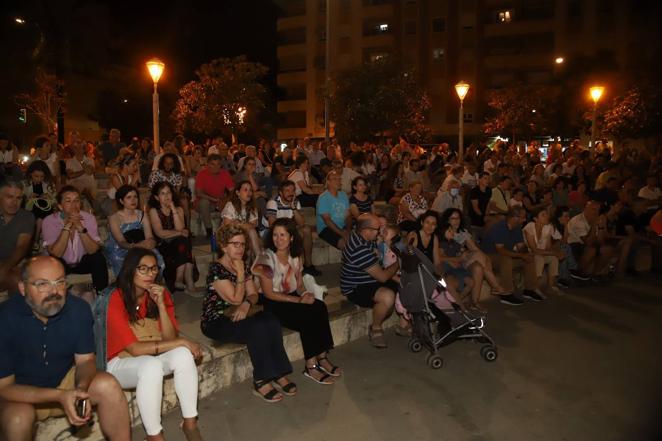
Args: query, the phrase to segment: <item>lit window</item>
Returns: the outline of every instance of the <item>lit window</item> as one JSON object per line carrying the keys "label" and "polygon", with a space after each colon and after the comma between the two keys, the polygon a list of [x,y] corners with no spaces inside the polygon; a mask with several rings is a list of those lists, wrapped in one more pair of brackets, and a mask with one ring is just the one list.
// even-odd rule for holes
{"label": "lit window", "polygon": [[510,23],[512,18],[512,14],[510,10],[506,10],[504,11],[499,11],[498,14],[498,21],[501,23]]}
{"label": "lit window", "polygon": [[378,61],[384,59],[388,56],[388,53],[374,53],[370,55],[370,61],[373,62]]}
{"label": "lit window", "polygon": [[378,27],[379,31],[382,32],[387,32],[389,28],[389,25],[387,24],[380,24]]}
{"label": "lit window", "polygon": [[434,48],[432,52],[432,57],[434,62],[439,62],[443,61],[445,55],[445,51],[444,48]]}

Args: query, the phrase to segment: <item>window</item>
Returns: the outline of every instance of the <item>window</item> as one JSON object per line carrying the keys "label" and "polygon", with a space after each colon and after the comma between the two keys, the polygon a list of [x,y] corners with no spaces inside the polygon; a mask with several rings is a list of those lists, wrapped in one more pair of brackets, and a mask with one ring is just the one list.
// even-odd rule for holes
{"label": "window", "polygon": [[432,51],[432,56],[433,62],[438,63],[443,62],[445,54],[445,49],[443,48],[434,48]]}
{"label": "window", "polygon": [[510,10],[502,10],[504,11],[499,11],[497,14],[497,22],[500,23],[510,23],[512,19],[512,11]]}
{"label": "window", "polygon": [[416,22],[414,21],[407,21],[405,24],[405,33],[408,35],[415,35],[416,33]]}
{"label": "window", "polygon": [[389,25],[386,23],[382,23],[384,24],[380,24],[377,26],[377,30],[380,32],[388,32],[389,28]]}
{"label": "window", "polygon": [[473,114],[471,113],[464,113],[463,116],[463,122],[468,123],[472,123],[473,121]]}
{"label": "window", "polygon": [[382,52],[377,52],[379,53],[374,53],[370,54],[369,59],[371,62],[375,62],[386,58],[387,56],[388,58],[388,53]]}
{"label": "window", "polygon": [[432,28],[433,32],[444,32],[445,30],[445,19],[443,18],[433,18],[432,23]]}

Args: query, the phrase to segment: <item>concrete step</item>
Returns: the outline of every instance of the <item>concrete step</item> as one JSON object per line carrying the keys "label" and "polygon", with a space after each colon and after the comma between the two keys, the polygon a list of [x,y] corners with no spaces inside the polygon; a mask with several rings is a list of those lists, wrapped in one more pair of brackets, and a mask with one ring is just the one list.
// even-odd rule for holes
{"label": "concrete step", "polygon": [[[250,378],[252,373],[252,368],[246,347],[242,345],[229,344],[219,345],[203,336],[199,328],[199,320],[181,324],[182,334],[200,344],[203,348],[204,357],[199,367],[199,397],[204,398],[217,391]],[[343,300],[330,314],[330,322],[335,344],[338,346],[365,336],[371,319],[371,310],[358,308]],[[91,427],[82,430],[74,436],[71,434],[69,425],[66,418],[50,418],[37,424],[37,440],[75,441],[83,437],[89,441],[103,440],[98,421]],[[285,330],[284,335],[284,345],[290,360],[295,361],[303,358],[303,353],[298,333]],[[178,407],[172,376],[165,379],[164,389],[163,412],[166,413]],[[133,425],[141,424],[133,390],[126,393]],[[392,327],[397,319],[393,316],[389,321],[385,323],[385,327]]]}

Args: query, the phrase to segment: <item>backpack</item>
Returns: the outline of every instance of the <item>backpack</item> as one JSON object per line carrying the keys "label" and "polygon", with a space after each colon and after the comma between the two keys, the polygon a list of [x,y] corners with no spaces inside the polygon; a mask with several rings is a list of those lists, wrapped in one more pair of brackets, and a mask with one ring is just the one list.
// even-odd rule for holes
{"label": "backpack", "polygon": [[109,301],[112,293],[116,288],[115,286],[109,286],[102,291],[97,297],[92,306],[92,311],[94,319],[94,331],[96,354],[96,365],[98,371],[106,371],[107,365],[107,313]]}

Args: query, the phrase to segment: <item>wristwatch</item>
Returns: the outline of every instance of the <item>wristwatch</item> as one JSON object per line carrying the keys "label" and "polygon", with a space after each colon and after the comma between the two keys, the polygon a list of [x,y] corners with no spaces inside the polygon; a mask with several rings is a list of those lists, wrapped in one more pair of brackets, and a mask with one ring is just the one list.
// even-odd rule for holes
{"label": "wristwatch", "polygon": [[80,232],[80,234],[87,234],[88,231],[87,228],[83,228]]}

